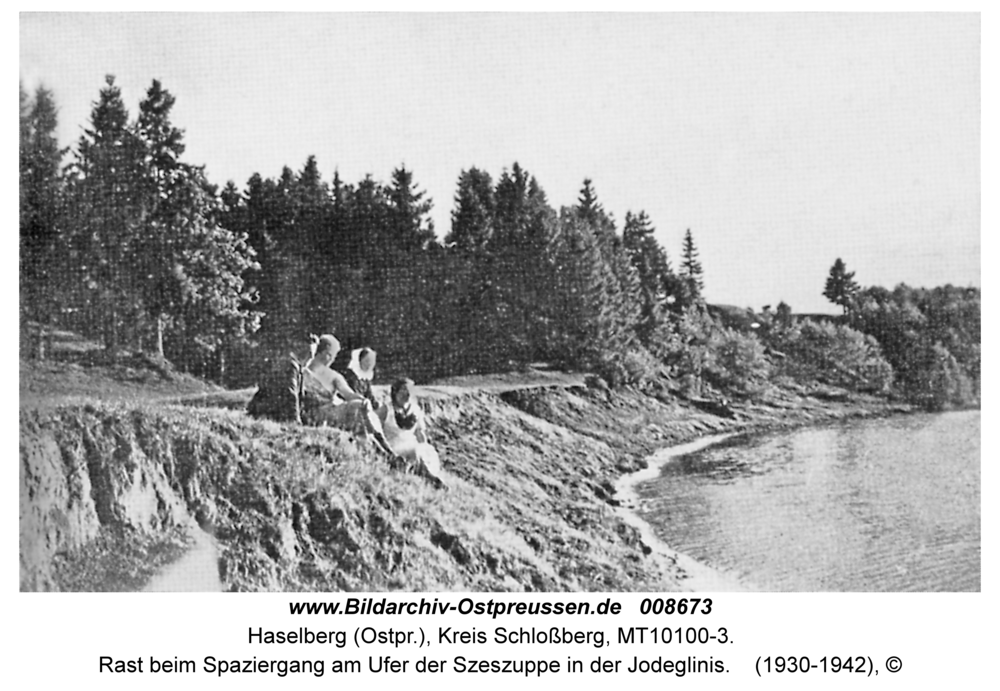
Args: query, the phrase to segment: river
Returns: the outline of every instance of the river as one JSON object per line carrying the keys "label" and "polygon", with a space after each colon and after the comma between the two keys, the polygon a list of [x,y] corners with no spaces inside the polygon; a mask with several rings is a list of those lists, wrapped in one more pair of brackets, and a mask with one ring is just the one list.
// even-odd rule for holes
{"label": "river", "polygon": [[772,591],[980,591],[981,585],[980,459],[981,455],[980,411],[965,411],[932,415],[926,414],[853,422],[752,437],[732,437],[697,452],[675,456],[663,465],[657,478],[636,485],[639,516],[651,525],[654,534],[669,546],[733,577],[750,590]]}

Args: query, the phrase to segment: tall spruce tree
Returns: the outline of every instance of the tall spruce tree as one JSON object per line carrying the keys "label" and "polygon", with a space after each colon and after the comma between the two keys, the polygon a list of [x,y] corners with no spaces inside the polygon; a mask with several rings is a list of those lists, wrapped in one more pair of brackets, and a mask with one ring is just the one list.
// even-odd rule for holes
{"label": "tall spruce tree", "polygon": [[846,315],[852,303],[859,290],[859,286],[853,279],[855,272],[847,272],[845,263],[838,257],[830,270],[823,292],[823,296],[833,303],[840,306]]}
{"label": "tall spruce tree", "polygon": [[402,166],[393,171],[391,183],[386,191],[390,208],[387,240],[391,249],[407,253],[411,253],[425,248],[436,239],[433,222],[429,216],[433,203],[424,191],[418,189],[413,180],[413,172]]}
{"label": "tall spruce tree", "polygon": [[498,180],[494,194],[496,209],[493,235],[491,239],[491,250],[497,251],[504,247],[521,246],[527,244],[529,220],[529,211],[528,196],[530,176],[516,161],[510,171],[504,170]]}
{"label": "tall spruce tree", "polygon": [[251,297],[244,284],[244,273],[254,266],[252,251],[244,240],[220,225],[224,218],[223,207],[201,169],[181,161],[184,151],[183,132],[171,123],[171,114],[176,98],[154,79],[140,105],[134,132],[140,148],[144,222],[138,230],[131,255],[126,260],[134,275],[131,291],[135,293],[152,328],[154,353],[164,358],[164,337],[169,328],[176,332],[175,351],[183,357],[197,358],[207,353],[217,353],[229,338],[239,338],[255,328],[256,316],[246,307]]}
{"label": "tall spruce tree", "polygon": [[21,237],[25,235],[29,214],[26,203],[27,197],[27,182],[30,169],[31,111],[31,103],[30,96],[24,87],[23,82],[19,82],[19,221]]}
{"label": "tall spruce tree", "polygon": [[591,182],[586,179],[577,206],[562,209],[560,216],[554,264],[556,277],[555,286],[554,333],[558,335],[561,353],[569,364],[598,371],[613,383],[620,381],[624,374],[624,359],[637,345],[636,329],[641,319],[641,287],[638,273],[632,265],[621,238],[616,234],[613,220],[601,207]]}
{"label": "tall spruce tree", "polygon": [[642,306],[640,321],[637,330],[641,341],[649,347],[657,337],[657,333],[665,324],[670,306],[675,303],[679,288],[677,276],[673,273],[667,254],[659,244],[654,235],[655,231],[645,211],[641,211],[636,216],[627,211],[623,233],[623,247],[637,273],[641,288]]}
{"label": "tall spruce tree", "polygon": [[114,78],[109,76],[92,113],[91,126],[81,138],[69,182],[72,199],[71,246],[80,272],[81,286],[93,307],[107,348],[114,351],[127,341],[141,348],[143,335],[152,325],[157,353],[164,354],[164,331],[172,329],[177,354],[216,352],[225,339],[241,336],[254,328],[256,315],[246,307],[250,297],[244,286],[243,273],[254,266],[251,251],[242,238],[221,227],[222,208],[202,169],[182,163],[183,134],[169,122],[174,98],[155,80],[141,104],[138,120],[132,125]]}
{"label": "tall spruce tree", "polygon": [[624,286],[614,263],[609,261],[593,225],[587,222],[573,209],[564,209],[561,215],[559,241],[561,269],[558,286],[558,332],[562,338],[562,351],[569,364],[597,371],[614,383],[622,376],[624,357],[636,344],[635,328],[638,317],[638,303],[630,301],[630,292],[638,289],[637,282],[627,282]]}
{"label": "tall spruce tree", "polygon": [[183,206],[190,199],[181,199],[180,190],[190,172],[179,160],[184,151],[183,133],[172,124],[170,116],[176,98],[154,79],[139,107],[135,133],[141,150],[140,155],[143,162],[141,179],[145,225],[137,234],[131,267],[136,275],[135,289],[140,292],[142,305],[152,325],[154,352],[164,358],[163,342],[165,329],[169,328],[184,299],[183,281],[179,279],[184,266],[182,257],[187,241]]}
{"label": "tall spruce tree", "polygon": [[463,170],[459,177],[457,190],[454,201],[455,205],[451,213],[452,223],[451,230],[444,240],[447,245],[471,252],[483,252],[488,245],[493,232],[494,217],[496,213],[492,179],[488,172],[473,167],[467,171]]}
{"label": "tall spruce tree", "polygon": [[54,296],[60,292],[54,284],[57,278],[62,272],[58,264],[65,254],[58,246],[58,227],[63,195],[63,185],[61,168],[64,151],[59,147],[56,133],[57,123],[57,111],[52,93],[42,86],[37,88],[33,102],[20,84],[20,169],[19,182],[20,256],[21,298],[29,316],[44,321],[52,316]]}
{"label": "tall spruce tree", "polygon": [[590,178],[585,178],[581,190],[577,205],[578,215],[586,221],[594,223],[598,217],[604,213],[603,208],[597,200],[597,196]]}
{"label": "tall spruce tree", "polygon": [[614,220],[599,202],[597,194],[590,179],[585,179],[577,205],[573,210],[577,218],[589,227],[596,241],[603,263],[610,269],[615,280],[609,283],[605,288],[608,300],[614,305],[613,310],[621,330],[630,334],[630,342],[641,320],[642,298],[641,282],[636,268],[632,265],[629,254],[623,243],[623,238],[617,234]]}
{"label": "tall spruce tree", "polygon": [[704,283],[702,266],[698,258],[698,252],[690,229],[687,229],[683,243],[681,269],[680,273],[684,290],[681,302],[684,307],[703,302]]}
{"label": "tall spruce tree", "polygon": [[72,230],[70,249],[79,289],[69,293],[78,308],[89,317],[81,323],[96,325],[107,351],[114,352],[122,346],[126,338],[133,336],[142,311],[140,300],[134,289],[136,276],[130,263],[135,254],[135,245],[146,217],[144,181],[143,146],[129,123],[129,115],[113,76],[108,75],[92,110],[90,124],[79,141],[69,181],[71,202],[69,226]]}
{"label": "tall spruce tree", "polygon": [[297,177],[293,193],[299,250],[315,259],[320,248],[330,219],[331,200],[329,187],[322,179],[315,156],[310,155]]}

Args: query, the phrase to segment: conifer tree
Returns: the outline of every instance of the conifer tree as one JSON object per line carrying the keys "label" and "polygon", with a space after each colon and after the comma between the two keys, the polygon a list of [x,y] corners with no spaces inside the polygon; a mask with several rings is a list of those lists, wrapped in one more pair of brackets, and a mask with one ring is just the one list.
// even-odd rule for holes
{"label": "conifer tree", "polygon": [[494,231],[490,248],[495,251],[503,247],[508,247],[524,243],[527,212],[526,207],[529,176],[515,161],[510,172],[505,169],[497,183],[494,195],[496,207]]}
{"label": "conifer tree", "polygon": [[429,217],[433,204],[424,191],[418,190],[413,181],[413,172],[403,167],[393,170],[391,183],[387,190],[387,199],[390,207],[388,232],[386,249],[395,252],[411,253],[425,248],[436,239],[433,222]]}
{"label": "conifer tree", "polygon": [[113,76],[108,75],[91,115],[90,127],[85,130],[77,146],[76,161],[70,173],[71,215],[69,225],[72,230],[70,251],[74,261],[80,288],[71,295],[80,300],[79,307],[91,316],[87,321],[98,327],[106,349],[113,352],[121,347],[126,336],[132,334],[141,313],[141,305],[133,288],[136,277],[128,260],[135,255],[135,244],[146,213],[145,205],[142,145],[129,124],[129,115]]}
{"label": "conifer tree", "polygon": [[599,203],[591,179],[585,177],[576,208],[578,215],[585,221],[591,223],[596,223],[599,217],[604,215],[603,207]]}
{"label": "conifer tree", "polygon": [[322,238],[329,222],[331,201],[329,187],[322,179],[315,156],[309,155],[303,168],[298,174],[293,189],[293,202],[297,233],[297,244],[300,252],[318,260],[317,252],[322,243]]}
{"label": "conifer tree", "polygon": [[31,111],[31,105],[30,96],[24,87],[23,82],[19,82],[19,221],[21,238],[25,235],[28,222],[30,215],[27,207],[28,177],[30,169]]}
{"label": "conifer tree", "polygon": [[178,280],[178,269],[187,240],[181,220],[183,211],[179,193],[184,178],[191,173],[181,163],[180,158],[184,151],[183,133],[171,124],[170,115],[176,99],[154,79],[139,107],[135,135],[143,164],[139,181],[143,196],[144,227],[137,235],[131,268],[141,280],[136,281],[135,289],[140,292],[142,306],[153,325],[155,352],[162,358],[164,332],[170,325],[184,299],[182,281]]}
{"label": "conifer tree", "polygon": [[[171,123],[171,113],[176,99],[154,79],[140,105],[134,134],[140,149],[144,221],[134,242],[132,255],[126,259],[136,276],[132,289],[153,327],[155,353],[164,357],[164,334],[168,328],[184,329],[180,341],[197,340],[206,351],[217,351],[228,337],[239,337],[256,326],[254,314],[240,312],[250,297],[244,286],[243,274],[253,266],[252,252],[243,238],[220,226],[224,209],[201,170],[180,160],[184,152],[183,132]],[[190,343],[183,343],[180,351],[190,352]]]}
{"label": "conifer tree", "polygon": [[389,216],[389,204],[384,186],[375,181],[370,174],[348,189],[346,208],[345,248],[353,259],[352,265],[360,267],[383,262],[382,251],[384,247],[383,241],[390,223]]}
{"label": "conifer tree", "polygon": [[830,270],[823,293],[824,297],[833,303],[842,307],[846,315],[860,287],[853,279],[855,273],[846,271],[846,264],[838,257]]}
{"label": "conifer tree", "polygon": [[145,158],[149,171],[150,182],[157,186],[156,194],[159,195],[165,191],[170,178],[180,170],[180,158],[185,150],[182,131],[172,125],[170,115],[176,100],[174,96],[167,91],[158,80],[154,79],[139,107],[139,113],[137,121],[137,134],[145,146]]}
{"label": "conifer tree", "polygon": [[140,107],[140,115],[132,125],[114,78],[109,75],[92,112],[91,124],[77,146],[77,161],[70,174],[72,205],[70,243],[85,295],[93,304],[95,321],[101,325],[105,346],[113,352],[129,338],[141,348],[143,333],[151,324],[155,332],[155,351],[163,356],[165,330],[174,332],[177,353],[216,351],[224,340],[254,330],[256,315],[246,307],[250,297],[243,284],[243,273],[254,267],[252,252],[243,239],[220,226],[224,211],[202,169],[181,162],[183,133],[169,122],[174,99],[155,79]]}
{"label": "conifer tree", "polygon": [[57,111],[52,92],[41,86],[36,90],[33,102],[20,84],[20,141],[19,210],[21,250],[20,273],[22,284],[22,301],[32,317],[43,320],[49,317],[54,307],[51,303],[58,291],[55,286],[56,279],[62,272],[58,265],[60,259],[65,258],[64,248],[58,247],[58,227],[63,195],[61,167],[64,150],[60,149],[56,135]]}
{"label": "conifer tree", "polygon": [[452,227],[445,239],[446,245],[473,252],[482,252],[488,245],[493,232],[494,217],[496,213],[492,179],[488,172],[473,167],[467,171],[463,170],[459,177],[454,209],[452,211]]}
{"label": "conifer tree", "polygon": [[598,200],[597,194],[590,179],[585,179],[577,205],[571,212],[590,229],[601,257],[601,261],[610,272],[613,279],[607,282],[603,289],[606,294],[604,300],[609,304],[616,323],[616,329],[628,334],[631,343],[641,320],[642,304],[642,288],[638,272],[631,262],[629,254],[616,230],[614,220],[604,209]]}
{"label": "conifer tree", "polygon": [[681,276],[685,294],[681,297],[682,307],[702,302],[702,295],[704,288],[702,265],[698,259],[698,252],[690,229],[686,230],[682,251]]}
{"label": "conifer tree", "polygon": [[641,341],[649,347],[652,343],[656,333],[665,323],[670,305],[675,303],[678,290],[678,280],[671,268],[667,254],[658,243],[654,235],[655,230],[644,210],[637,215],[627,212],[623,234],[623,247],[637,273],[642,295],[642,305],[640,321],[637,330]]}
{"label": "conifer tree", "polygon": [[561,350],[569,364],[598,371],[613,382],[620,377],[624,356],[634,347],[638,305],[629,301],[629,289],[638,290],[637,285],[623,286],[613,264],[608,262],[600,240],[591,224],[584,221],[574,209],[564,209],[560,219],[559,247],[561,268],[558,289],[558,331],[562,340]]}

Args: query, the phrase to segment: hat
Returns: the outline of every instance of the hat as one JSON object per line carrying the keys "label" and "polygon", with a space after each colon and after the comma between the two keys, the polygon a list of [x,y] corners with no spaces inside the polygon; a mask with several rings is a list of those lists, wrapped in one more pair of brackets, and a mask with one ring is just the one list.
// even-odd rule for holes
{"label": "hat", "polygon": [[357,376],[359,380],[372,380],[374,372],[374,367],[367,369],[362,368],[360,360],[363,354],[368,353],[376,355],[375,351],[370,348],[365,347],[356,349],[351,352],[351,358],[348,367]]}

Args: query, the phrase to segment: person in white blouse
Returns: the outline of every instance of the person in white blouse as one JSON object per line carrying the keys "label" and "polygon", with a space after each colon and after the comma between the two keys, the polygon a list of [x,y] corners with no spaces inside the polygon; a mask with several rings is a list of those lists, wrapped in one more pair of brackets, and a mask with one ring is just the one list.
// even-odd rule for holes
{"label": "person in white blouse", "polygon": [[390,403],[379,408],[378,414],[383,423],[386,438],[394,454],[404,459],[409,467],[415,472],[425,476],[439,486],[443,486],[440,459],[438,452],[430,442],[423,413],[412,390],[414,386],[413,380],[399,379],[390,386]]}
{"label": "person in white blouse", "polygon": [[381,419],[368,399],[352,390],[343,376],[330,367],[340,349],[340,343],[334,336],[327,334],[316,339],[312,356],[303,368],[301,399],[302,419],[305,424],[334,426],[351,432],[358,432],[361,427],[374,441],[379,448],[391,456],[395,456],[385,436]]}

